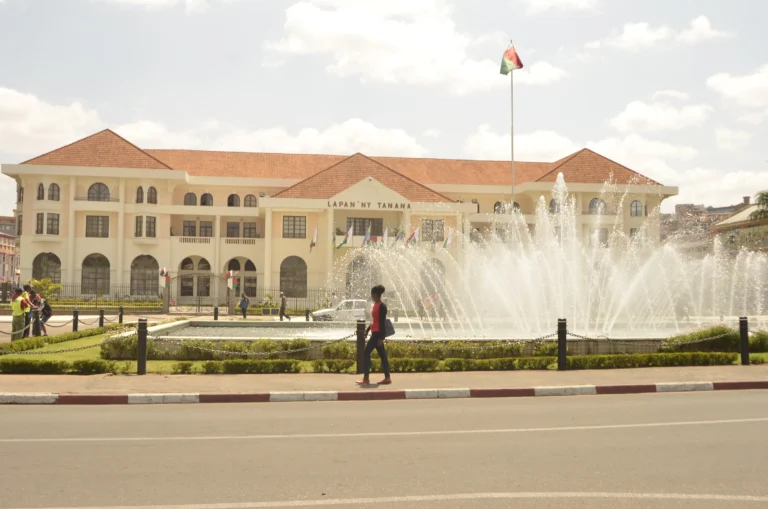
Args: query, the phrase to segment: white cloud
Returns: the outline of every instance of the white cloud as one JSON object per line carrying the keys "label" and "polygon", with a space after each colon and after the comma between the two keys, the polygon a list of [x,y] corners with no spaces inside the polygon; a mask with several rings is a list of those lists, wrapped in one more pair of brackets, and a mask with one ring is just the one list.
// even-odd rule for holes
{"label": "white cloud", "polygon": [[442,132],[438,129],[430,128],[431,129],[427,129],[423,132],[423,136],[431,138],[436,138],[441,136]]}
{"label": "white cloud", "polygon": [[744,131],[725,128],[718,128],[715,132],[717,147],[722,150],[733,151],[743,148],[749,144],[753,137],[751,133]]}
{"label": "white cloud", "polygon": [[691,21],[689,27],[678,34],[677,39],[682,42],[688,44],[694,44],[705,41],[729,37],[731,35],[725,32],[713,29],[709,20],[706,16],[701,15]]}
{"label": "white cloud", "polygon": [[760,125],[768,116],[768,109],[764,110],[766,111],[747,113],[742,115],[737,118],[738,122],[746,123],[755,126]]}
{"label": "white cloud", "polygon": [[627,105],[623,111],[609,121],[610,125],[619,131],[624,133],[635,132],[651,132],[667,130],[679,130],[693,126],[699,127],[704,124],[714,110],[712,107],[704,104],[690,105],[679,107],[663,102],[645,103],[641,101],[633,101]]}
{"label": "white cloud", "polygon": [[[454,94],[461,95],[504,87],[508,83],[498,72],[503,46],[498,47],[499,61],[486,58],[478,59],[472,56],[478,45],[485,44],[498,37],[488,35],[474,36],[458,31],[450,8],[444,0],[399,0],[388,2],[366,2],[346,0],[306,0],[294,4],[287,9],[283,37],[279,40],[266,43],[267,61],[274,65],[274,56],[290,57],[316,55],[330,55],[332,62],[327,68],[327,72],[344,77],[356,76],[363,82],[401,83],[434,87],[446,87]],[[516,80],[523,84],[540,85],[556,82],[566,77],[566,72],[545,62],[537,62],[516,74]],[[524,51],[521,57],[525,63]]]}
{"label": "white cloud", "polygon": [[[649,139],[637,134],[631,134],[623,138],[611,137],[594,142],[588,142],[587,147],[626,166],[637,171],[646,171],[655,167],[657,162],[669,159],[680,161],[690,161],[698,155],[698,151],[690,146],[678,146],[665,142]],[[657,178],[653,175],[646,174],[653,179]]]}
{"label": "white cloud", "polygon": [[143,8],[149,10],[160,10],[180,6],[184,6],[186,14],[191,14],[203,12],[209,7],[212,2],[227,2],[232,0],[101,0],[99,1],[132,6]]}
{"label": "white cloud", "polygon": [[689,95],[684,92],[673,90],[662,90],[654,93],[653,100],[664,98],[668,98],[677,99],[683,101],[689,101]]}
{"label": "white cloud", "polygon": [[[581,148],[571,140],[553,131],[538,130],[531,133],[515,135],[515,161],[552,162],[576,151]],[[511,147],[509,133],[499,134],[492,131],[488,125],[481,125],[476,132],[470,135],[465,141],[464,150],[467,155],[474,159],[509,160]]]}
{"label": "white cloud", "polygon": [[539,14],[551,10],[569,11],[586,10],[593,10],[597,5],[597,0],[522,0],[523,4],[527,5],[527,14]]}
{"label": "white cloud", "polygon": [[728,73],[721,73],[711,76],[707,81],[707,85],[712,89],[718,93],[725,99],[742,106],[763,108],[768,107],[768,65],[765,65],[751,74],[741,75],[732,75]]}
{"label": "white cloud", "polygon": [[665,25],[654,27],[647,22],[627,23],[619,30],[604,39],[592,41],[585,44],[586,49],[596,49],[606,46],[628,51],[637,51],[660,46],[664,43],[674,41],[691,45],[710,40],[730,36],[727,33],[713,29],[707,17],[702,15],[692,20],[688,28],[683,30],[675,30]]}
{"label": "white cloud", "polygon": [[31,94],[25,94],[12,89],[0,88],[0,152],[24,158],[38,155],[72,142],[102,128],[102,123],[97,112],[76,101],[60,104],[51,104]]}
{"label": "white cloud", "polygon": [[[139,147],[162,149],[160,148],[177,149],[190,149],[201,148],[204,144],[199,134],[192,131],[184,132],[174,132],[170,130],[162,123],[146,120],[116,126],[113,130],[120,135]],[[206,131],[202,127],[200,131]]]}
{"label": "white cloud", "polygon": [[710,206],[723,206],[736,204],[741,202],[743,196],[753,196],[758,189],[768,189],[768,172],[750,171],[744,171],[740,170],[727,172],[710,168],[695,167],[687,169],[678,169],[666,168],[670,176],[666,183],[679,187],[679,195],[664,202],[668,208],[680,203],[689,203],[702,204]]}

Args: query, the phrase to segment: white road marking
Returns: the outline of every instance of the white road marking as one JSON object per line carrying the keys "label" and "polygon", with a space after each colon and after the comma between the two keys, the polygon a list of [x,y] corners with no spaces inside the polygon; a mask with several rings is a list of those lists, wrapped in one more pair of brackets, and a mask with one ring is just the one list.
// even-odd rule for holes
{"label": "white road marking", "polygon": [[481,493],[411,496],[380,497],[375,498],[327,499],[287,501],[173,505],[121,506],[73,507],[55,507],[38,509],[272,509],[298,507],[338,506],[369,504],[382,504],[468,500],[561,499],[603,499],[648,500],[707,501],[746,502],[768,503],[768,496],[700,494],[648,493],[578,492],[519,492],[517,493]]}
{"label": "white road marking", "polygon": [[737,424],[768,422],[768,417],[760,418],[667,422],[597,425],[528,428],[486,429],[454,430],[425,431],[379,432],[351,433],[303,434],[228,435],[224,436],[176,436],[112,437],[35,438],[0,438],[0,443],[108,442],[193,441],[293,439],[361,438],[386,437],[437,436],[487,434],[501,434],[551,432],[581,431],[623,429],[652,428],[710,425]]}

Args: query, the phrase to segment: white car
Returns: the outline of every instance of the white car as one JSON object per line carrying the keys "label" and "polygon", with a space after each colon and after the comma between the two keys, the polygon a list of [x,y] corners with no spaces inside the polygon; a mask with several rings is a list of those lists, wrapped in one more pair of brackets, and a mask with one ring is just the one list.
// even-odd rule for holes
{"label": "white car", "polygon": [[325,309],[314,312],[311,316],[314,321],[347,321],[366,320],[369,313],[367,311],[368,305],[368,301],[361,299],[342,300],[336,308]]}

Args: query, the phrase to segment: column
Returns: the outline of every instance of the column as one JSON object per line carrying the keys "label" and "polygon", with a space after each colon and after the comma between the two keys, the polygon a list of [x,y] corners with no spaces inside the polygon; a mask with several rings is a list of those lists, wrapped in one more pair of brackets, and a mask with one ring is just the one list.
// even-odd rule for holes
{"label": "column", "polygon": [[125,180],[120,178],[119,185],[118,196],[119,202],[117,218],[117,267],[116,282],[119,287],[124,283],[124,262],[125,211]]}
{"label": "column", "polygon": [[411,219],[411,215],[410,210],[406,209],[403,214],[403,230],[405,237],[406,241],[410,235],[411,231],[411,227],[410,223]]}
{"label": "column", "polygon": [[264,289],[269,293],[272,289],[272,238],[273,234],[272,229],[272,210],[268,208],[265,215],[265,246],[264,269]]}
{"label": "column", "polygon": [[215,242],[214,251],[214,274],[221,276],[223,273],[223,269],[220,262],[220,245],[221,241],[220,234],[221,216],[215,216],[214,231],[214,237],[213,241]]}
{"label": "column", "polygon": [[327,232],[325,240],[328,246],[326,253],[327,258],[326,262],[327,274],[330,275],[333,271],[335,246],[333,244],[333,234],[335,230],[334,221],[334,209],[330,208],[326,210],[327,228]]}
{"label": "column", "polygon": [[67,279],[63,280],[72,283],[76,283],[75,274],[75,254],[74,250],[76,231],[75,233],[76,223],[75,212],[74,207],[75,203],[76,183],[76,177],[72,176],[69,183],[68,206],[68,233],[67,244],[66,269]]}

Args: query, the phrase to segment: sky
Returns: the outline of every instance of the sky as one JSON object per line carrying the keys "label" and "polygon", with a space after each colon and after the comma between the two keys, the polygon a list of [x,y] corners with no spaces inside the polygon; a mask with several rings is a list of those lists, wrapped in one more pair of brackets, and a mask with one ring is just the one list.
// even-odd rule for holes
{"label": "sky", "polygon": [[[0,0],[0,163],[18,163],[108,127],[143,148],[164,148],[350,154],[509,160],[510,134],[514,130],[516,161],[554,161],[586,146],[666,185],[679,186],[680,195],[664,202],[665,212],[678,203],[729,205],[768,187],[768,151],[759,147],[768,130],[768,40],[763,23],[768,17],[768,2],[730,0],[726,10],[718,0],[229,0]],[[510,80],[499,73],[500,59],[511,38],[525,67],[514,73],[514,124],[510,109]],[[0,215],[13,212],[16,183],[0,175]]]}

